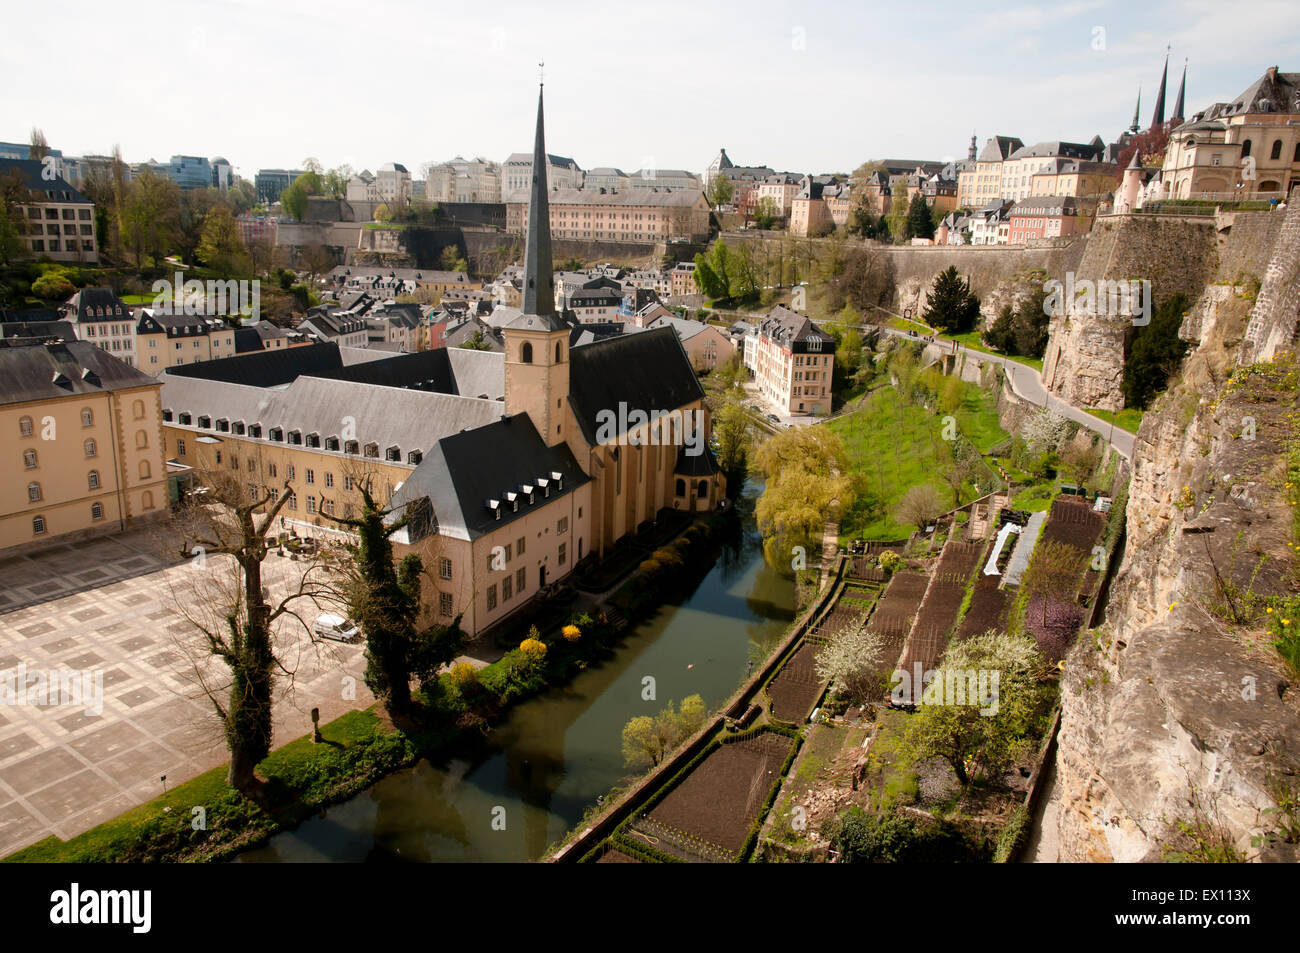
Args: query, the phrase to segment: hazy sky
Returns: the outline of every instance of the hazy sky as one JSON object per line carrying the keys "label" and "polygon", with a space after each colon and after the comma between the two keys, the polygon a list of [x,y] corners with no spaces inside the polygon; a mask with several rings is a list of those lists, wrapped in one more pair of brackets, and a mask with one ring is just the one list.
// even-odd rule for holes
{"label": "hazy sky", "polygon": [[456,2],[301,0],[73,0],[5,5],[0,50],[8,78],[0,107],[0,140],[26,142],[34,125],[67,155],[108,152],[118,143],[128,163],[178,154],[225,156],[245,178],[261,167],[299,167],[304,157],[362,168],[398,160],[418,176],[423,163],[463,155],[496,159],[530,149],[539,60],[545,59],[548,150],[592,166],[683,168],[699,172],[724,145],[734,162],[800,172],[848,171],[866,159],[963,157],[970,136],[1015,135],[1026,141],[1112,139],[1129,123],[1140,83],[1143,123],[1148,123],[1166,45],[1171,45],[1169,108],[1185,56],[1189,61],[1187,113],[1235,96],[1271,65],[1300,73],[1300,5],[1293,0],[1098,1],[1040,3],[684,2]]}

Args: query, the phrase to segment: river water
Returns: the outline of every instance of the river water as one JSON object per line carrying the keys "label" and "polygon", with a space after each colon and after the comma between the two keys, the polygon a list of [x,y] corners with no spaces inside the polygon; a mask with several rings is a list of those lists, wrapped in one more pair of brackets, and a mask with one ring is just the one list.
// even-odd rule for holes
{"label": "river water", "polygon": [[[568,683],[515,707],[493,730],[476,756],[420,763],[389,776],[359,794],[237,858],[245,862],[375,861],[394,860],[433,862],[535,860],[576,825],[589,806],[627,775],[621,751],[621,729],[632,716],[655,713],[669,702],[698,692],[711,708],[727,698],[777,642],[794,616],[794,583],[766,565],[752,517],[752,501],[762,487],[750,483],[741,504],[744,530],[692,592],[629,630],[613,657],[584,671]],[[643,699],[646,678],[654,679],[655,700]]]}

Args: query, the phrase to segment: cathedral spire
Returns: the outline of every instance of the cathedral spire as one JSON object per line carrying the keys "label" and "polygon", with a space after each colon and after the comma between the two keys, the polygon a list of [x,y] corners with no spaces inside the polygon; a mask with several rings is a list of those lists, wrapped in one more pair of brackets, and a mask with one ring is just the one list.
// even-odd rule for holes
{"label": "cathedral spire", "polygon": [[548,161],[544,140],[543,90],[539,82],[539,92],[529,205],[529,215],[525,249],[522,308],[522,314],[553,318],[555,311],[548,191]]}
{"label": "cathedral spire", "polygon": [[1139,116],[1140,112],[1141,94],[1140,86],[1139,88],[1136,106],[1129,132],[1136,134],[1139,130],[1140,124],[1140,120]]}
{"label": "cathedral spire", "polygon": [[1185,89],[1187,66],[1187,61],[1185,57],[1184,67],[1177,97],[1171,118],[1173,120],[1181,122],[1184,118],[1184,109]]}
{"label": "cathedral spire", "polygon": [[1152,128],[1163,125],[1165,112],[1165,99],[1167,76],[1167,72],[1169,53],[1167,49],[1165,63],[1153,113]]}

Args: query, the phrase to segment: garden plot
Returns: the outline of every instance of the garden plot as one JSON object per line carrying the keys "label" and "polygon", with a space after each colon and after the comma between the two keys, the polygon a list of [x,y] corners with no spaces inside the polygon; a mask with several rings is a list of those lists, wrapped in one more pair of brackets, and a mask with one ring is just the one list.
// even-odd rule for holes
{"label": "garden plot", "polygon": [[884,636],[884,658],[882,665],[881,676],[887,675],[894,670],[929,581],[928,574],[909,570],[903,570],[896,573],[887,587],[868,625],[868,630]]}
{"label": "garden plot", "polygon": [[768,731],[743,740],[720,744],[645,816],[632,825],[631,836],[641,835],[656,847],[690,860],[738,860],[751,830],[781,774],[794,742],[784,735]]}
{"label": "garden plot", "polygon": [[771,713],[773,718],[794,725],[802,725],[807,719],[813,705],[822,693],[825,684],[818,676],[816,670],[816,655],[822,646],[806,640],[785,664],[767,687],[766,691],[771,701]]}
{"label": "garden plot", "polygon": [[947,645],[949,634],[957,619],[971,575],[978,565],[986,544],[982,541],[966,542],[951,540],[945,546],[929,587],[913,626],[899,667],[910,673],[918,662],[923,672],[936,667]]}
{"label": "garden plot", "polygon": [[981,573],[977,578],[967,612],[953,638],[954,642],[985,633],[991,629],[1001,631],[1005,628],[1006,614],[1010,601],[1007,591],[999,587],[1001,576],[987,576]]}

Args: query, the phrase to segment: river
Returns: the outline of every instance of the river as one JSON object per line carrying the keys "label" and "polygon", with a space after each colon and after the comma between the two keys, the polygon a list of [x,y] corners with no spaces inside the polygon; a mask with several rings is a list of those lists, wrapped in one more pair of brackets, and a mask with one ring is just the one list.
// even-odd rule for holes
{"label": "river", "polygon": [[[522,862],[536,859],[578,823],[586,809],[627,775],[621,751],[621,730],[630,717],[657,712],[669,702],[698,692],[711,708],[730,696],[758,660],[769,654],[795,615],[794,580],[780,576],[764,560],[752,516],[752,501],[762,487],[750,482],[741,504],[744,530],[692,592],[630,629],[613,657],[588,669],[566,684],[517,706],[492,730],[478,756],[420,763],[388,776],[361,793],[237,858],[244,862],[382,861],[451,862],[474,861]],[[646,677],[654,679],[655,700],[642,699]]]}

